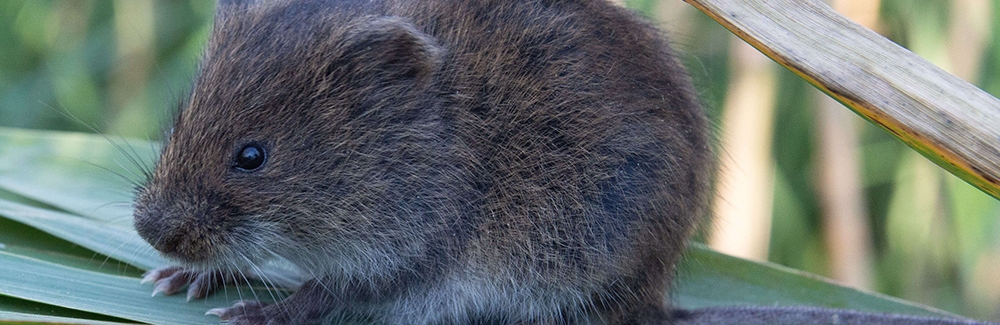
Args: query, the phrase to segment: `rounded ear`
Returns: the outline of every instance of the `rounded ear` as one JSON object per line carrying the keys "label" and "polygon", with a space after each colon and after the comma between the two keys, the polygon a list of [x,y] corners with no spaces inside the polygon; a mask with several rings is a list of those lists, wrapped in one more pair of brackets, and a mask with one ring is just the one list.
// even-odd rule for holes
{"label": "rounded ear", "polygon": [[421,32],[406,19],[397,17],[378,17],[363,23],[346,37],[346,46],[345,53],[362,64],[362,70],[369,74],[375,73],[393,79],[400,79],[421,80],[431,75],[438,66],[440,56],[443,51],[432,37]]}

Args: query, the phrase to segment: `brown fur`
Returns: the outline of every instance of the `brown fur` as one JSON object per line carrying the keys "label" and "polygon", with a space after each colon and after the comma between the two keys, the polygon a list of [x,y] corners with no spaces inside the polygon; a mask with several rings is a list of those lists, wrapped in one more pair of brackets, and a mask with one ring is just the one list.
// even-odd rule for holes
{"label": "brown fur", "polygon": [[[249,304],[219,312],[234,323],[309,323],[331,318],[361,318],[391,324],[556,323],[651,324],[665,322],[666,294],[678,258],[705,205],[710,161],[706,122],[685,74],[656,30],[626,11],[599,0],[461,1],[301,1],[221,5],[199,76],[148,184],[139,192],[134,223],[140,234],[162,253],[186,265],[153,277],[171,283],[166,291],[179,290],[193,275],[252,271],[272,258],[289,261],[311,277],[295,294],[274,305]],[[267,151],[266,165],[252,172],[233,168],[234,155],[247,143],[259,144]],[[218,283],[196,284],[205,293]]]}

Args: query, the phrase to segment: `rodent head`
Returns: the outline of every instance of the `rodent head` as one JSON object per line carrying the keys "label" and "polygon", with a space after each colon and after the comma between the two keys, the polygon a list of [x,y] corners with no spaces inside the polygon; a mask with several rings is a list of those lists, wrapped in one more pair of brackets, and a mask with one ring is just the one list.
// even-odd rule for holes
{"label": "rodent head", "polygon": [[418,167],[394,166],[404,160],[433,160],[419,148],[435,141],[435,115],[423,94],[433,83],[441,51],[432,39],[401,18],[352,15],[351,10],[305,5],[255,5],[234,4],[221,6],[203,63],[192,92],[176,120],[153,174],[139,192],[135,206],[135,226],[140,235],[166,256],[194,266],[235,266],[279,256],[294,259],[296,254],[308,255],[310,250],[329,251],[338,242],[347,244],[350,237],[375,236],[378,229],[393,227],[394,220],[380,220],[377,209],[368,210],[370,205],[414,185],[399,180]]}

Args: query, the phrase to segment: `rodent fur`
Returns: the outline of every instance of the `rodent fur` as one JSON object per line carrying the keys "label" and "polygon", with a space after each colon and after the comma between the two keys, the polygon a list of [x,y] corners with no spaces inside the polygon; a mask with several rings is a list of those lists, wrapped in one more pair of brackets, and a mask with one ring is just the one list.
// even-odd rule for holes
{"label": "rodent fur", "polygon": [[[666,294],[677,260],[705,205],[711,160],[706,121],[685,74],[658,31],[623,9],[598,0],[462,1],[340,1],[290,0],[221,3],[201,68],[152,176],[140,191],[135,206],[135,224],[139,233],[163,254],[184,264],[155,277],[173,283],[164,291],[173,292],[194,278],[199,296],[222,284],[216,274],[251,274],[268,259],[287,260],[311,278],[293,295],[274,305],[239,305],[219,313],[233,323],[310,323],[337,318],[355,318],[393,324],[468,324],[474,323],[569,324],[573,323],[648,324],[666,322]],[[251,172],[233,168],[234,154],[250,142],[267,151],[265,166]]]}

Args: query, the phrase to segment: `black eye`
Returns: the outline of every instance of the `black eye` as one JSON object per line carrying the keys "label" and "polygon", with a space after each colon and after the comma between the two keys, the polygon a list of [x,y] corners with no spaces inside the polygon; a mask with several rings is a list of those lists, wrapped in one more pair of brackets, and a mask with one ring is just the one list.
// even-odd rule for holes
{"label": "black eye", "polygon": [[266,154],[264,148],[258,144],[249,144],[240,149],[235,158],[235,162],[234,167],[247,171],[251,171],[260,168],[264,163],[266,159]]}

